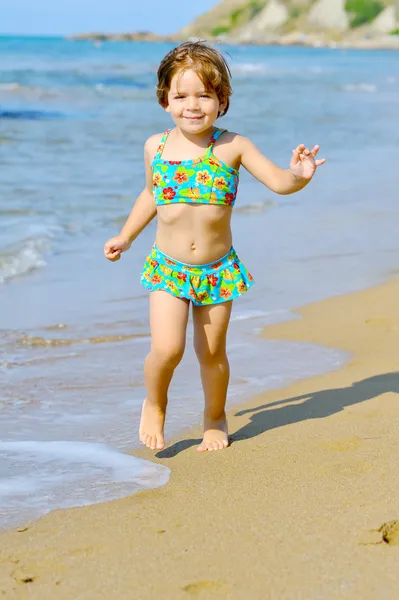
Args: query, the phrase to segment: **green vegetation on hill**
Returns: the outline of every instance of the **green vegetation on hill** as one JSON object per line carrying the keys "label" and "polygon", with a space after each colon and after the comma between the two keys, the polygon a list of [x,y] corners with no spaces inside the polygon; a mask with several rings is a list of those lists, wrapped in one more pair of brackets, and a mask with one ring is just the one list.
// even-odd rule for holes
{"label": "green vegetation on hill", "polygon": [[[258,16],[268,4],[270,0],[221,0],[214,8],[200,17],[184,30],[184,34],[208,38],[216,38],[225,36],[232,39],[239,38],[241,31],[245,30],[245,36],[249,35],[251,22],[255,25]],[[345,0],[345,9],[349,18],[349,25],[352,30],[371,23],[387,6],[394,5],[399,18],[399,0]],[[287,20],[277,28],[276,33],[282,35],[300,32],[312,33],[312,23],[306,18],[309,12],[319,0],[278,0],[279,4],[283,5],[288,9]],[[339,38],[346,34],[340,31],[335,31],[333,24],[330,29],[326,23],[325,35],[333,39],[335,34]],[[331,4],[339,2],[341,0],[330,0]],[[255,26],[256,36],[259,37],[259,31]],[[397,34],[397,30],[394,26],[392,34]]]}
{"label": "green vegetation on hill", "polygon": [[241,25],[251,20],[260,12],[261,12],[265,5],[265,0],[250,0],[249,2],[231,12],[229,16],[229,22],[213,28],[210,32],[212,36],[216,37],[219,35],[225,34],[230,32]]}
{"label": "green vegetation on hill", "polygon": [[347,0],[345,6],[345,10],[351,14],[350,27],[354,28],[373,21],[384,8],[384,4],[378,0]]}

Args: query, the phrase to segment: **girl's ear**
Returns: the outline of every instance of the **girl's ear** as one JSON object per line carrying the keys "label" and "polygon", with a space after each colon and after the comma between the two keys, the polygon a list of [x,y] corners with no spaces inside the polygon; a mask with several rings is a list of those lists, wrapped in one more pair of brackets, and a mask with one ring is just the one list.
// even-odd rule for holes
{"label": "girl's ear", "polygon": [[219,107],[218,116],[221,117],[224,115],[225,108],[226,110],[227,103],[226,101],[219,103]]}
{"label": "girl's ear", "polygon": [[164,108],[166,112],[170,112],[170,106],[168,105],[164,107]]}

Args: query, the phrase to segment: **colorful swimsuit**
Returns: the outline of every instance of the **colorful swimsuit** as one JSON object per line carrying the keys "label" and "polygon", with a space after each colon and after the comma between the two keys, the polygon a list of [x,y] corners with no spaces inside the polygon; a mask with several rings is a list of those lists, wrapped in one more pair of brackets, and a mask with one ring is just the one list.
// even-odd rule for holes
{"label": "colorful swimsuit", "polygon": [[[191,265],[180,262],[164,254],[155,244],[152,251],[146,259],[141,277],[142,284],[151,292],[161,290],[165,291],[175,296],[191,300],[197,306],[221,303],[232,300],[244,293],[253,283],[253,278],[239,259],[233,247],[224,257],[205,265]],[[152,164],[153,174],[153,193],[157,206],[175,203],[188,203],[233,206],[236,198],[239,178],[238,171],[219,160],[213,153],[213,147],[216,141],[225,130],[215,129],[205,154],[201,157],[192,160],[174,161],[166,161],[162,159],[162,153],[170,130],[165,132]]]}

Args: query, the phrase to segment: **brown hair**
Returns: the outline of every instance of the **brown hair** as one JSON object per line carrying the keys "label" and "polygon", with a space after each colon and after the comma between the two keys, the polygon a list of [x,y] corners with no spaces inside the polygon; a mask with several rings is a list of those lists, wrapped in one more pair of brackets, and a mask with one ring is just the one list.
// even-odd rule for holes
{"label": "brown hair", "polygon": [[231,72],[226,60],[217,50],[208,46],[200,41],[195,42],[186,42],[180,45],[168,53],[162,61],[158,70],[158,76],[157,95],[159,104],[165,108],[169,105],[167,98],[173,76],[179,71],[183,72],[187,70],[191,69],[199,76],[207,91],[214,91],[221,103],[226,103],[225,110],[217,116],[224,116],[227,112],[229,108],[229,99],[232,93],[230,81],[231,77]]}

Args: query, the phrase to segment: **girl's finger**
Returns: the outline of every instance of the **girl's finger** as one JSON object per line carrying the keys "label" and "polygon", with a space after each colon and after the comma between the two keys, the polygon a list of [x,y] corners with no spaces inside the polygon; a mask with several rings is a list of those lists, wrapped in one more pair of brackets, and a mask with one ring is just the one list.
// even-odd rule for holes
{"label": "girl's finger", "polygon": [[292,150],[293,158],[296,161],[298,161],[299,155],[298,149],[294,149]]}
{"label": "girl's finger", "polygon": [[120,251],[118,250],[109,250],[105,252],[106,257],[111,259],[115,257],[120,255]]}
{"label": "girl's finger", "polygon": [[311,152],[311,153],[314,157],[318,154],[320,147],[317,145],[315,145]]}
{"label": "girl's finger", "polygon": [[316,159],[315,163],[317,167],[325,163],[326,161],[326,160],[324,157],[323,159],[317,160]]}

